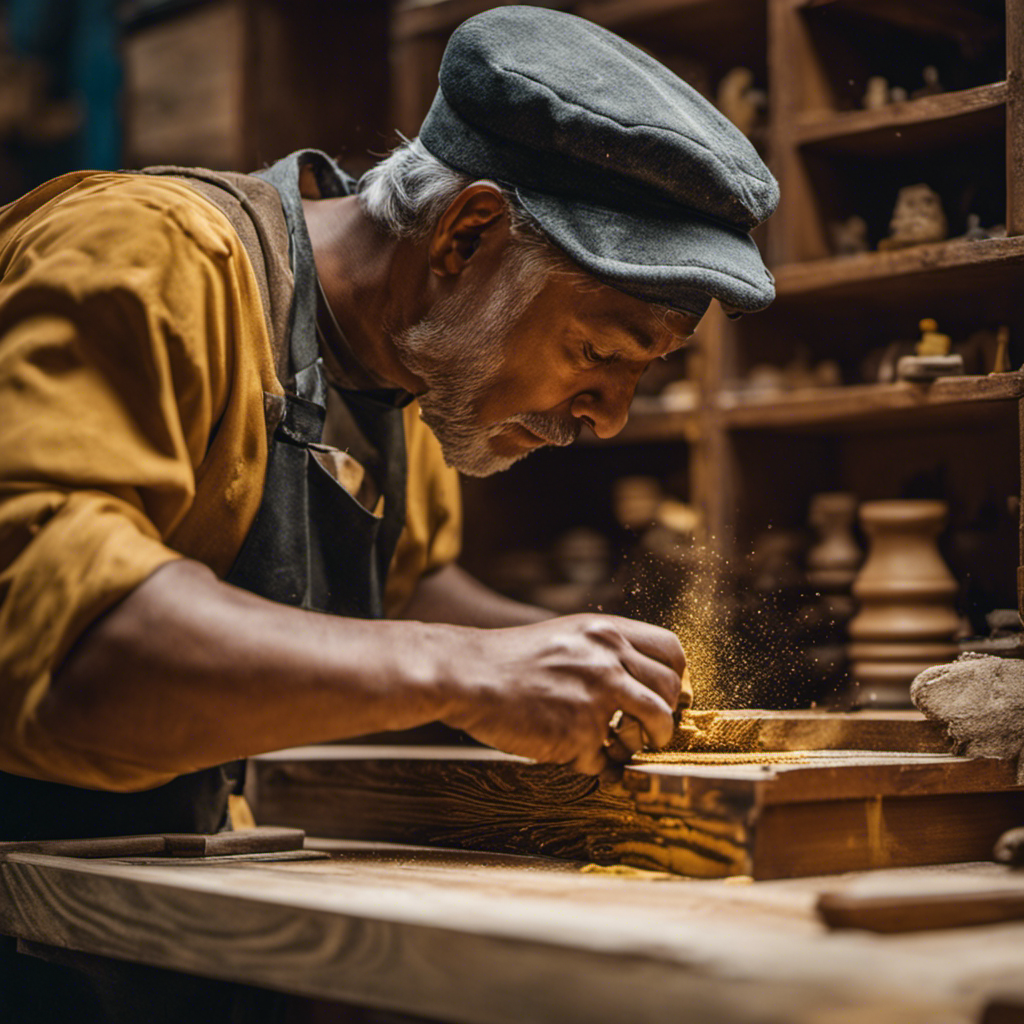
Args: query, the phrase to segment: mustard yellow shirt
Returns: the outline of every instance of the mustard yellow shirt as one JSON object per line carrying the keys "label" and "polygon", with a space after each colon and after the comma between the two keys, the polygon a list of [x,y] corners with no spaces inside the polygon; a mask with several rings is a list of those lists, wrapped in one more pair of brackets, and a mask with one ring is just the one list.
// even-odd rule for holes
{"label": "mustard yellow shirt", "polygon": [[[170,777],[145,767],[87,755],[59,746],[38,724],[35,713],[56,668],[83,630],[160,566],[181,556],[199,560],[224,577],[236,557],[260,503],[267,456],[262,392],[280,392],[256,279],[241,242],[221,212],[181,181],[141,175],[76,171],[46,184],[0,211],[0,770],[93,788],[133,790],[160,784]],[[462,529],[457,479],[413,403],[405,412],[409,470],[406,525],[394,557],[385,599],[388,614],[398,613],[420,577],[456,558]]]}

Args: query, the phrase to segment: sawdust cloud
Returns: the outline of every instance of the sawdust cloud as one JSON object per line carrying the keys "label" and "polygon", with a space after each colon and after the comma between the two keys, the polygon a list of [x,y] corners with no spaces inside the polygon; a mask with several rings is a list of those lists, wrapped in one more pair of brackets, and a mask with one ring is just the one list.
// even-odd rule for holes
{"label": "sawdust cloud", "polygon": [[822,692],[822,679],[809,638],[814,613],[808,604],[821,594],[782,588],[769,591],[752,584],[753,573],[749,557],[735,565],[706,545],[681,546],[670,562],[643,551],[626,566],[624,614],[660,624],[676,633],[685,649],[696,709],[781,708],[807,706],[828,695]]}

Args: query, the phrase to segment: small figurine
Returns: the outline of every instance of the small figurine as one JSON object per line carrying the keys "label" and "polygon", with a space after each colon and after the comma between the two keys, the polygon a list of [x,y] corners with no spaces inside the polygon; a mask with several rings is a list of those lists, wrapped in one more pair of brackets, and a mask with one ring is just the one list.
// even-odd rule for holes
{"label": "small figurine", "polygon": [[663,496],[661,486],[656,478],[643,476],[629,476],[617,479],[613,487],[613,509],[618,522],[627,530],[638,531],[649,527],[655,519],[658,506]]}
{"label": "small figurine", "polygon": [[922,77],[925,85],[911,93],[911,98],[917,99],[926,96],[942,93],[945,91],[939,80],[939,76],[937,68],[931,64],[922,69]]}
{"label": "small figurine", "polygon": [[882,76],[870,76],[867,81],[865,93],[862,98],[862,104],[865,109],[876,110],[886,106],[890,101],[889,85],[887,79]]}
{"label": "small figurine", "polygon": [[967,227],[965,233],[960,237],[966,241],[986,240],[989,236],[985,228],[981,227],[979,214],[971,213],[967,215]]}
{"label": "small figurine", "polygon": [[956,236],[955,241],[982,241],[994,238],[1006,237],[1006,228],[1004,224],[997,224],[987,228],[981,226],[979,214],[969,213],[966,218],[966,229],[963,235]]}
{"label": "small figurine", "polygon": [[732,69],[725,74],[718,84],[716,103],[720,111],[747,137],[751,137],[755,132],[759,120],[767,108],[767,97],[764,91],[753,87],[754,76],[750,69],[740,66]]}
{"label": "small figurine", "polygon": [[919,321],[919,328],[922,333],[916,347],[916,353],[920,356],[945,356],[949,354],[951,347],[951,340],[949,336],[938,332],[938,326],[936,320],[929,318],[925,318]]}
{"label": "small figurine", "polygon": [[951,354],[951,340],[949,336],[938,332],[937,322],[930,318],[924,318],[918,323],[922,335],[916,346],[916,355],[901,357],[897,364],[897,379],[921,382],[931,381],[941,377],[964,374],[964,360],[962,355],[958,353]]}
{"label": "small figurine", "polygon": [[889,95],[889,102],[894,104],[905,102],[908,98],[908,94],[906,89],[902,87],[896,86],[891,89]]}
{"label": "small figurine", "polygon": [[892,218],[889,225],[890,235],[879,242],[878,249],[884,251],[943,240],[947,234],[947,222],[939,195],[925,183],[904,187],[899,190]]}
{"label": "small figurine", "polygon": [[1000,373],[1009,372],[1011,368],[1009,357],[1009,329],[1005,324],[998,328],[996,335],[997,345],[993,363],[992,373]]}
{"label": "small figurine", "polygon": [[832,221],[827,224],[833,251],[838,256],[845,256],[858,254],[868,250],[867,225],[864,219],[856,214],[843,221]]}

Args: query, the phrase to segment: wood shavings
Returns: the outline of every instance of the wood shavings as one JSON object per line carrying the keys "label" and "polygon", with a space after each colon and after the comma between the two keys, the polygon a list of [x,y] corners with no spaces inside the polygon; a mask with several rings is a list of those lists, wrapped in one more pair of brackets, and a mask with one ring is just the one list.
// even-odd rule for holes
{"label": "wood shavings", "polygon": [[740,752],[732,751],[716,752],[694,751],[663,751],[654,752],[640,752],[634,755],[632,763],[639,764],[720,765],[743,765],[802,764],[812,759],[821,759],[821,753],[817,751],[759,752]]}
{"label": "wood shavings", "polygon": [[643,879],[652,881],[678,879],[676,876],[667,872],[657,871],[634,867],[622,864],[604,865],[593,863],[587,863],[580,868],[580,873],[636,879]]}
{"label": "wood shavings", "polygon": [[724,718],[718,710],[702,711],[685,711],[681,713],[675,734],[663,752],[699,752],[734,753],[756,750],[759,724],[755,719],[739,720]]}

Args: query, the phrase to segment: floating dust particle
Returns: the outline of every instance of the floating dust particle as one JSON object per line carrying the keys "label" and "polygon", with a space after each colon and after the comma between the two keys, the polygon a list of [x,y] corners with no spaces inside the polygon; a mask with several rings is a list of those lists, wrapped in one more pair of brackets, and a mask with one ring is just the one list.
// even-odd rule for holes
{"label": "floating dust particle", "polygon": [[780,592],[759,590],[751,584],[752,573],[749,564],[731,564],[708,546],[681,544],[671,551],[645,552],[627,566],[628,582],[625,591],[624,613],[667,627],[678,635],[686,653],[696,709],[800,706],[806,684],[805,644],[798,641],[798,609],[792,606],[792,598]]}
{"label": "floating dust particle", "polygon": [[589,863],[580,867],[580,873],[654,881],[665,880],[672,880],[677,877],[667,872],[657,871],[629,866],[620,864],[604,865]]}

